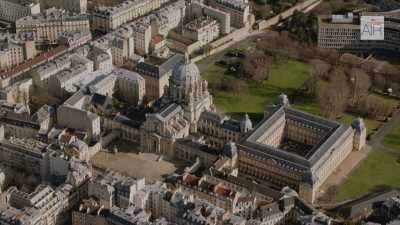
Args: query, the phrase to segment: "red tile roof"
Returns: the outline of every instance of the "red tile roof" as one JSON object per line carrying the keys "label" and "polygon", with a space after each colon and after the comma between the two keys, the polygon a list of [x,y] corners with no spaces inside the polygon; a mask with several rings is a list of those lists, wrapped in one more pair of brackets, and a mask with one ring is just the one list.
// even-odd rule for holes
{"label": "red tile roof", "polygon": [[28,71],[30,69],[34,66],[47,60],[63,52],[67,49],[65,46],[59,46],[57,47],[52,49],[46,52],[42,53],[34,58],[12,68],[12,69],[5,71],[1,71],[0,73],[0,77],[1,79],[5,79],[19,74],[19,73]]}

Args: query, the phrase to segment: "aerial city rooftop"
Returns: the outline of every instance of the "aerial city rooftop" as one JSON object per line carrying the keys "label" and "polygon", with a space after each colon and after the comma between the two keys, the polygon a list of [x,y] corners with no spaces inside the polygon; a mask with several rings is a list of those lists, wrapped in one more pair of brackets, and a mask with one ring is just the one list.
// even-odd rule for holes
{"label": "aerial city rooftop", "polygon": [[[343,203],[324,201],[354,170],[376,152],[373,148],[380,143],[379,136],[388,134],[400,120],[394,107],[376,120],[370,119],[372,112],[384,114],[384,110],[374,110],[378,102],[362,104],[371,111],[362,114],[363,108],[355,103],[371,96],[382,96],[382,102],[399,102],[400,97],[388,81],[382,90],[358,81],[365,73],[359,69],[379,52],[398,53],[400,48],[399,11],[352,11],[347,14],[312,14],[308,13],[325,1],[309,0],[280,3],[246,0],[117,0],[113,1],[59,0],[0,0],[0,199],[0,225],[174,225],[321,225],[344,224],[348,221],[384,221],[380,224],[396,224],[400,219],[399,189],[386,189],[359,199],[353,198]],[[287,28],[298,15],[315,17],[315,44],[298,44],[305,53],[283,59],[281,53],[290,54],[298,40],[287,34],[296,30]],[[385,41],[364,41],[361,37],[360,23],[363,16],[384,16]],[[376,67],[369,67],[368,73],[390,74],[395,84],[397,67],[388,62],[376,60]],[[275,69],[289,62],[298,65],[319,62],[302,72],[292,69],[288,71]],[[313,98],[331,107],[332,111],[308,110],[314,104],[299,106]],[[357,98],[358,91],[349,92],[340,88],[351,85],[369,93]],[[382,131],[376,128],[377,138],[370,132],[371,121],[382,124]],[[329,95],[307,94],[311,89],[317,92],[327,88],[336,92]],[[339,115],[330,116],[338,106],[352,108]],[[347,64],[342,73],[335,71],[349,58],[359,63]],[[296,84],[282,88],[287,73]],[[314,49],[315,57],[323,55],[318,61],[307,58],[307,51]],[[331,82],[339,82],[342,74],[345,78],[341,86],[331,87]],[[257,92],[268,93],[262,97],[251,95]],[[251,101],[257,101],[259,105],[249,108]],[[396,147],[385,147],[395,155]],[[293,44],[281,44],[287,37]],[[308,76],[307,80],[300,81],[300,76]],[[346,104],[336,103],[341,98]]]}

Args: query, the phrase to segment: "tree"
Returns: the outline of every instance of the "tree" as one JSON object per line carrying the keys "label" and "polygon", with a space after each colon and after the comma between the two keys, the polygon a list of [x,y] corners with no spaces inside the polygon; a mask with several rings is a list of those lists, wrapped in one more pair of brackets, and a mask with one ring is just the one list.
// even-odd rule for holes
{"label": "tree", "polygon": [[300,11],[295,11],[290,19],[285,22],[285,26],[288,31],[301,42],[310,43],[314,43],[317,41],[318,29],[317,18],[313,13],[307,14],[304,13]]}
{"label": "tree", "polygon": [[371,83],[369,75],[362,70],[357,68],[352,68],[350,74],[350,79],[352,86],[352,96],[351,105],[354,106],[358,104],[361,100],[362,99],[368,95],[369,90],[371,86]]}
{"label": "tree", "polygon": [[344,72],[341,68],[337,68],[332,71],[330,75],[332,79],[326,84],[321,81],[317,91],[318,93],[318,100],[321,110],[321,114],[325,117],[332,119],[336,119],[338,117],[342,115],[346,108],[349,94],[349,89],[346,76]]}
{"label": "tree", "polygon": [[331,68],[331,65],[325,61],[324,60],[316,59],[312,59],[311,61],[310,59],[311,68],[311,72],[312,76],[317,76],[315,77],[327,79],[329,77],[327,76]]}
{"label": "tree", "polygon": [[367,114],[369,118],[376,119],[382,119],[386,118],[390,114],[392,110],[392,106],[387,104],[380,98],[376,96],[372,95],[371,95],[366,98],[364,98],[364,101],[360,104],[361,110],[363,113]]}
{"label": "tree", "polygon": [[386,80],[385,76],[381,74],[375,74],[373,81],[373,86],[383,91],[386,91],[386,86],[387,88],[386,83],[387,83]]}
{"label": "tree", "polygon": [[263,80],[266,78],[267,74],[267,64],[269,64],[269,61],[267,57],[262,53],[258,52],[254,52],[254,53],[247,54],[245,58],[241,64],[242,70],[242,74],[245,78],[254,80],[259,81]]}
{"label": "tree", "polygon": [[247,92],[248,86],[246,82],[242,80],[236,79],[231,81],[230,81],[228,85],[230,90],[235,94],[238,95],[245,94],[243,93]]}

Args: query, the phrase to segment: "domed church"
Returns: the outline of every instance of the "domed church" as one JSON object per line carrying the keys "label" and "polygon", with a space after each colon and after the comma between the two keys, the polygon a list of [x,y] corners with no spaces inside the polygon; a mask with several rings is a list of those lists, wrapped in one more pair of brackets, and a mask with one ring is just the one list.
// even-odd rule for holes
{"label": "domed church", "polygon": [[212,111],[213,107],[213,101],[211,96],[208,90],[208,85],[207,81],[202,79],[197,65],[190,60],[188,55],[186,53],[185,60],[181,63],[177,64],[172,73],[169,84],[169,87],[167,87],[166,95],[167,101],[178,104],[183,107],[184,112],[184,116],[186,120],[190,122],[190,133],[197,133],[197,123],[199,120],[201,114],[205,111]]}

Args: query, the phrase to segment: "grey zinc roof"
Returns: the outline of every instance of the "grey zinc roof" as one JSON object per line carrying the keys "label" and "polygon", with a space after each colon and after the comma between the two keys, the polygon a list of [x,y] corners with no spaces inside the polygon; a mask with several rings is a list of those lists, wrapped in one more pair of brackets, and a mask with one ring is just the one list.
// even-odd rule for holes
{"label": "grey zinc roof", "polygon": [[160,118],[160,120],[166,121],[170,119],[172,117],[178,113],[182,111],[182,107],[181,106],[174,103],[165,108],[158,114]]}
{"label": "grey zinc roof", "polygon": [[[323,156],[330,150],[332,149],[339,139],[346,137],[352,129],[335,121],[332,121],[316,116],[291,108],[280,106],[282,107],[275,107],[271,113],[261,122],[258,125],[250,134],[246,136],[240,144],[238,144],[239,148],[244,151],[262,158],[268,159],[269,158],[275,159],[277,163],[281,163],[284,165],[302,170],[308,170],[315,166],[319,166],[318,162],[322,160],[327,160]],[[326,137],[322,139],[320,143],[316,145],[313,154],[307,158],[288,152],[280,150],[272,146],[257,142],[258,138],[262,135],[279,119],[285,116],[298,121],[322,128],[327,131]]]}

